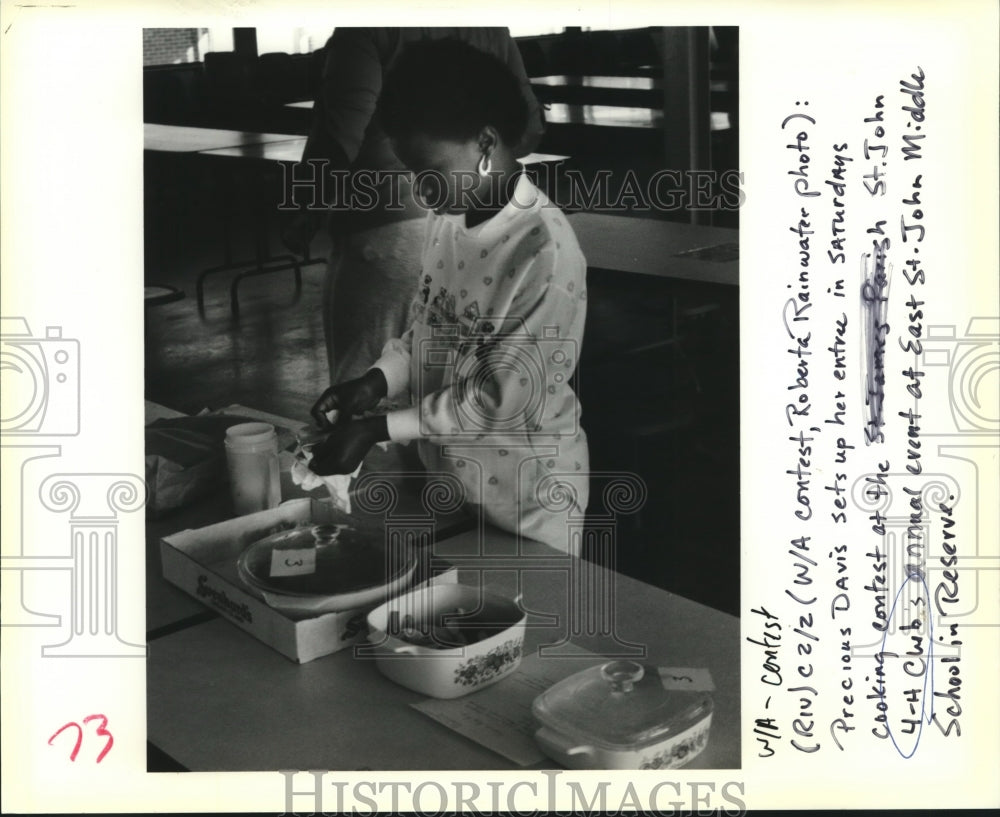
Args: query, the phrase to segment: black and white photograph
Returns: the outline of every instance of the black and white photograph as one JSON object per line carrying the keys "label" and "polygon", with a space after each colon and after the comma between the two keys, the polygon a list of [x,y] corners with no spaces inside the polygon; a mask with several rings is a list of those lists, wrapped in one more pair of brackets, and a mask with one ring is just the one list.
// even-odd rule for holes
{"label": "black and white photograph", "polygon": [[827,809],[977,810],[1000,806],[999,760],[1000,566],[1000,6],[991,0],[898,0],[567,3],[512,0],[490,9],[390,0],[190,0],[0,4],[0,753],[2,813],[688,814]]}
{"label": "black and white photograph", "polygon": [[546,28],[300,28],[143,29],[143,56],[146,440],[148,486],[147,593],[149,770],[646,769],[739,767],[739,32],[736,27]]}

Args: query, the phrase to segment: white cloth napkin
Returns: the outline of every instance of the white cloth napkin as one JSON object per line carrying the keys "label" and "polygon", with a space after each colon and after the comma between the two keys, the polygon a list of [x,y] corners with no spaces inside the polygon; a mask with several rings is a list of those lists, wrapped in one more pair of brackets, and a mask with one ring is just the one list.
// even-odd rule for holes
{"label": "white cloth napkin", "polygon": [[361,469],[361,465],[351,474],[323,476],[318,475],[308,468],[308,464],[312,457],[312,452],[300,452],[297,456],[290,471],[293,482],[307,491],[312,491],[323,486],[327,488],[334,506],[347,514],[351,514],[350,487],[351,481],[356,478]]}

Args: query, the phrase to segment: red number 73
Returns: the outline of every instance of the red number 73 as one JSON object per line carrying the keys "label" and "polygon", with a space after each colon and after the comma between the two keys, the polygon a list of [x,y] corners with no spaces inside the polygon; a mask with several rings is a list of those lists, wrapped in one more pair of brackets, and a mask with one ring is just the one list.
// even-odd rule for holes
{"label": "red number 73", "polygon": [[[104,714],[96,714],[85,717],[82,723],[87,724],[93,721],[101,721],[96,728],[96,734],[107,739],[104,747],[97,757],[95,762],[100,763],[110,750],[114,742],[112,734],[107,731],[108,719]],[[75,744],[70,756],[70,761],[75,761],[81,747],[83,736],[83,728],[76,722],[71,722],[64,725],[49,738],[48,744],[52,745],[54,740],[64,731],[74,726],[78,732]]]}

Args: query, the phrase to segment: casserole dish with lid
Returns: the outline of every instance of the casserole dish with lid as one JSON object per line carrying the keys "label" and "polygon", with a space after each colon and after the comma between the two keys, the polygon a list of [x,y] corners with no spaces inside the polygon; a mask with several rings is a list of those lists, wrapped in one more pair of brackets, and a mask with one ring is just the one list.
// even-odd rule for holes
{"label": "casserole dish with lid", "polygon": [[282,612],[319,614],[374,606],[407,585],[417,565],[416,555],[409,551],[399,554],[388,554],[382,541],[377,541],[345,524],[316,524],[285,530],[256,541],[244,550],[237,560],[238,575],[248,589],[272,607]]}
{"label": "casserole dish with lid", "polygon": [[533,700],[532,711],[540,726],[535,735],[539,747],[550,757],[570,769],[670,769],[686,765],[704,749],[708,741],[713,705],[711,697],[705,692],[676,691],[665,687],[656,668],[630,661],[618,660],[587,668],[556,683]]}

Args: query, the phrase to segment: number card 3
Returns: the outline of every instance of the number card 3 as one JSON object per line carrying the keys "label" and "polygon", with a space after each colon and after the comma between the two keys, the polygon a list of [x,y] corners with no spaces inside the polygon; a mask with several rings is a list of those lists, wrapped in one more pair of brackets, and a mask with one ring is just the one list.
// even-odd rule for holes
{"label": "number card 3", "polygon": [[292,549],[274,550],[271,555],[270,576],[274,577],[300,575],[308,575],[316,572],[316,548],[301,548],[299,549]]}

